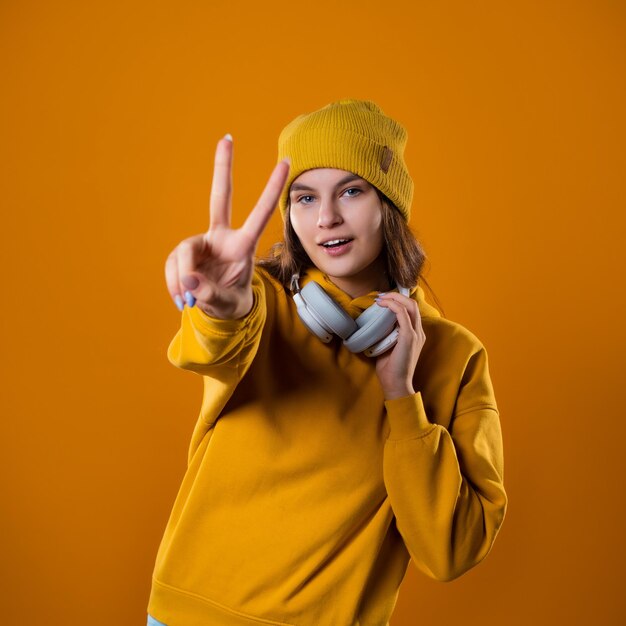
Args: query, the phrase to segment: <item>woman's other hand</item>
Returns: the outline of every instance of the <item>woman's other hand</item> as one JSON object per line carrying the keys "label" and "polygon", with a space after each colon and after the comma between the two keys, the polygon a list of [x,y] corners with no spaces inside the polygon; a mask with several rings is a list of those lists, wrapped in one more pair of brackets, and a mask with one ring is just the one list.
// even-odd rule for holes
{"label": "woman's other hand", "polygon": [[280,161],[275,167],[257,203],[240,229],[231,228],[232,184],[232,165],[233,143],[227,136],[218,141],[216,152],[210,203],[210,225],[207,232],[190,237],[180,242],[167,258],[165,266],[165,274],[168,291],[179,309],[183,309],[185,300],[190,307],[195,304],[210,316],[223,319],[237,319],[245,316],[252,309],[253,299],[251,284],[254,267],[254,256],[259,239],[277,204],[288,175],[289,165],[287,160]]}
{"label": "woman's other hand", "polygon": [[379,296],[376,303],[393,311],[396,315],[398,323],[399,334],[397,342],[394,347],[378,357],[376,363],[376,371],[384,392],[385,400],[390,400],[414,394],[413,377],[416,365],[421,351],[426,339],[421,322],[421,318],[417,302],[411,298],[395,292],[391,292]]}

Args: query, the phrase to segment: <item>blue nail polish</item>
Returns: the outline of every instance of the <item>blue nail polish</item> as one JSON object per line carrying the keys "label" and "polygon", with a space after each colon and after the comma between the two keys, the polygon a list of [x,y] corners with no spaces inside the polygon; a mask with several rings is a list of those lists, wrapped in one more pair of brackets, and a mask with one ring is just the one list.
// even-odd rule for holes
{"label": "blue nail polish", "polygon": [[184,294],[185,300],[187,304],[189,307],[193,307],[196,301],[195,297],[188,291],[187,290]]}
{"label": "blue nail polish", "polygon": [[175,303],[178,309],[182,312],[184,308],[184,304],[182,299],[180,295],[176,295],[175,298]]}

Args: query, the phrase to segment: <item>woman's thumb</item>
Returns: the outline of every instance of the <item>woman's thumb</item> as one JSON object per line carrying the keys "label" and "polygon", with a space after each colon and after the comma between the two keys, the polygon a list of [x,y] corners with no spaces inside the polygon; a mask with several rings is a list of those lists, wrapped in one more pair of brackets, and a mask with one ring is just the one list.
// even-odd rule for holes
{"label": "woman's thumb", "polygon": [[188,289],[192,290],[197,288],[199,284],[199,279],[192,275],[184,275],[181,280],[182,284]]}

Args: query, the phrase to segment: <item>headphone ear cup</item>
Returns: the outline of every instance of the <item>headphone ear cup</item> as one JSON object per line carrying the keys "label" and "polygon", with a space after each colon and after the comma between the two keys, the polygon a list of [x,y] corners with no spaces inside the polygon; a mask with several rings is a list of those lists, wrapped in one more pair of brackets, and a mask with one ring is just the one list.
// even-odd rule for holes
{"label": "headphone ear cup", "polygon": [[395,313],[389,309],[375,304],[369,307],[357,318],[356,323],[359,329],[344,341],[344,345],[352,352],[356,353],[364,351],[382,340],[394,330],[397,320]]}
{"label": "headphone ear cup", "polygon": [[[376,343],[375,343],[363,351],[366,356],[371,357],[376,357],[392,348],[397,342],[399,334],[399,330],[397,324],[397,318],[394,313],[395,322],[392,331]],[[398,292],[410,298],[410,289],[405,287],[398,286]]]}
{"label": "headphone ear cup", "polygon": [[399,334],[399,330],[396,326],[391,333],[381,340],[364,351],[364,354],[369,357],[376,357],[385,352],[394,346],[397,342]]}
{"label": "headphone ear cup", "polygon": [[306,304],[306,309],[318,322],[321,326],[344,339],[350,336],[358,330],[358,325],[353,318],[349,316],[343,308],[330,296],[326,292],[319,284],[314,281],[310,281],[301,289],[299,293]]}
{"label": "headphone ear cup", "polygon": [[332,339],[332,335],[311,313],[307,307],[306,303],[301,296],[300,293],[294,293],[293,298],[297,307],[297,312],[300,318],[307,329],[325,343],[329,343]]}

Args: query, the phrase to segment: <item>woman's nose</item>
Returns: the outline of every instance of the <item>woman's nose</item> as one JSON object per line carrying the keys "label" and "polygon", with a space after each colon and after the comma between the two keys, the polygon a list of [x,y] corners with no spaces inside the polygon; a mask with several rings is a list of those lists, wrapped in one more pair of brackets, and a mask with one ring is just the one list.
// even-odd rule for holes
{"label": "woman's nose", "polygon": [[325,201],[321,203],[319,210],[317,226],[321,228],[327,228],[341,223],[342,221],[341,215],[338,209],[332,201]]}

